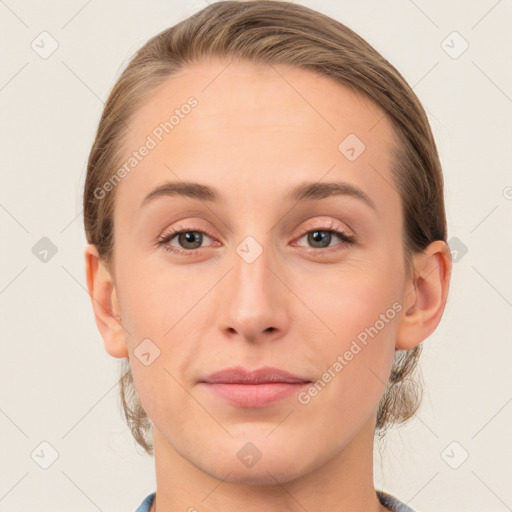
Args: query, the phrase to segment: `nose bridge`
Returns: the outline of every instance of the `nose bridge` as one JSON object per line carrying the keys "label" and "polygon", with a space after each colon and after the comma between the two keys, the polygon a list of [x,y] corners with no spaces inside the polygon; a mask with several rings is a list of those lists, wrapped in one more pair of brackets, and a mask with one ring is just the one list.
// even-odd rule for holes
{"label": "nose bridge", "polygon": [[232,269],[221,292],[223,296],[219,316],[220,328],[224,330],[236,331],[245,338],[257,339],[262,333],[283,329],[285,321],[285,302],[283,298],[283,285],[275,275],[273,267],[278,266],[271,247],[270,239],[264,235],[258,235],[261,242],[254,236],[247,236],[234,248],[231,265]]}
{"label": "nose bridge", "polygon": [[260,243],[255,237],[249,235],[242,240],[235,249],[235,255],[233,255],[233,276],[234,295],[240,308],[245,308],[245,315],[250,316],[252,310],[254,315],[257,310],[262,310],[271,299],[270,288],[274,288],[271,277],[273,277],[268,267],[272,265],[271,260],[271,252],[267,238]]}

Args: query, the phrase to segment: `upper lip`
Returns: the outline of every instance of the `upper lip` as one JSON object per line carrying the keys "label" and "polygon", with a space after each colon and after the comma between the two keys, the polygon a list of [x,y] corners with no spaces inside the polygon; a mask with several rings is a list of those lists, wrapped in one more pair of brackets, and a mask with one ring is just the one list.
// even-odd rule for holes
{"label": "upper lip", "polygon": [[242,384],[286,383],[306,383],[310,382],[309,380],[292,374],[286,371],[272,367],[264,367],[254,370],[249,370],[239,366],[224,369],[209,375],[200,382],[213,383]]}

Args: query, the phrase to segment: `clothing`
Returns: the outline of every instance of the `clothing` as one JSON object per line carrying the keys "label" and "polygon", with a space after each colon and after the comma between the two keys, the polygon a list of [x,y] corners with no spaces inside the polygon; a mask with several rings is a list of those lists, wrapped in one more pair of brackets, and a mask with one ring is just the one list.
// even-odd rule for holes
{"label": "clothing", "polygon": [[136,512],[148,512],[156,493],[154,492],[146,497],[144,500],[140,505],[135,511]]}
{"label": "clothing", "polygon": [[402,502],[392,495],[385,492],[386,491],[381,491],[377,490],[377,495],[381,504],[389,508],[394,512],[415,512],[409,506]]}
{"label": "clothing", "polygon": [[[383,491],[376,490],[377,495],[382,505],[383,505],[389,508],[394,512],[414,512],[410,507],[400,501],[395,497]],[[146,497],[139,507],[134,512],[148,512],[151,505],[155,496],[156,492],[154,492]]]}

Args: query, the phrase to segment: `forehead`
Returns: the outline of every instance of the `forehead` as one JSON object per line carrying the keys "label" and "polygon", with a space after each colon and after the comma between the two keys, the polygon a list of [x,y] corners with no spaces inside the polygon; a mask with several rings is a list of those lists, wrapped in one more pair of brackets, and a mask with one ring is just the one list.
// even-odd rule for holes
{"label": "forehead", "polygon": [[394,195],[394,189],[385,185],[385,180],[391,185],[393,130],[382,110],[361,95],[327,77],[312,71],[285,66],[272,66],[240,61],[209,60],[189,65],[167,79],[150,93],[129,121],[130,130],[123,146],[124,163],[143,146],[152,146],[143,158],[139,159],[119,185],[116,194],[125,196],[129,205],[138,206],[147,192],[166,180],[200,181],[227,190],[268,195],[270,185],[283,189],[293,183],[309,180],[320,181],[328,172],[328,181],[343,180],[356,184],[372,197]]}

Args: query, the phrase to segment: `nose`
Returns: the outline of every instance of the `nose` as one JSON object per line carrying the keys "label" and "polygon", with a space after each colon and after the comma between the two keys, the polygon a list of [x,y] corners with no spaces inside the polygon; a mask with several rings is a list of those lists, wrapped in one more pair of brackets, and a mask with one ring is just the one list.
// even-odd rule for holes
{"label": "nose", "polygon": [[[283,336],[288,329],[290,308],[290,292],[285,284],[286,277],[278,262],[265,248],[261,247],[262,251],[252,262],[252,257],[247,258],[247,253],[242,245],[232,256],[232,269],[220,285],[219,296],[218,328],[222,331],[223,335],[233,339],[244,340],[254,344],[269,340],[275,340]],[[248,246],[250,251],[256,250],[254,246]]]}

